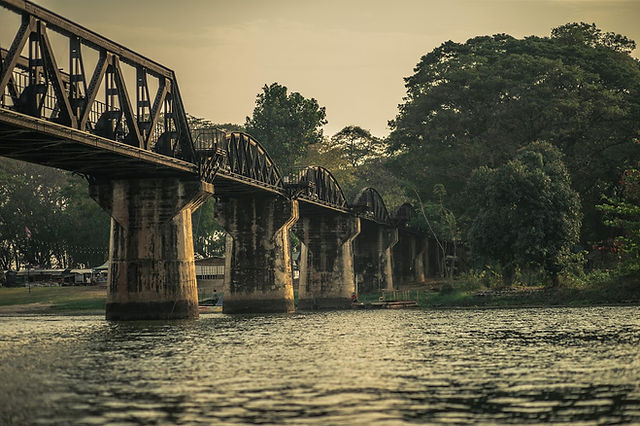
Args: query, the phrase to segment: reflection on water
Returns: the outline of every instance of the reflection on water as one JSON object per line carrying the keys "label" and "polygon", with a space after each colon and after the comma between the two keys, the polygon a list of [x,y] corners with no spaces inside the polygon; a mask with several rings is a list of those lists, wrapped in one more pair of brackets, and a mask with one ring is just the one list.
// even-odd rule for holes
{"label": "reflection on water", "polygon": [[640,422],[640,307],[608,308],[477,310],[441,311],[355,311],[277,315],[228,316],[221,314],[204,315],[198,321],[110,323],[96,317],[0,317],[0,424],[158,424],[275,423],[308,424],[431,423]]}

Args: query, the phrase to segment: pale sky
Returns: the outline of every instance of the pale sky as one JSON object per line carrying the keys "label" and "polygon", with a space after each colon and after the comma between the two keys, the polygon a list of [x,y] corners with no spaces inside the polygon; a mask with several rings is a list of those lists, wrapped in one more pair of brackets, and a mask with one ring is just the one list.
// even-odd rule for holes
{"label": "pale sky", "polygon": [[[262,85],[278,82],[326,107],[328,123],[324,134],[331,135],[347,125],[359,125],[379,136],[388,135],[387,121],[394,118],[405,93],[403,77],[410,76],[420,57],[447,40],[462,42],[474,36],[506,33],[519,38],[528,35],[548,36],[552,28],[570,22],[594,22],[603,30],[621,33],[640,43],[640,0],[441,0],[334,0],[314,1],[292,0],[184,0],[178,1],[156,0],[38,0],[37,3],[176,71],[185,107],[189,113],[218,123],[229,122],[243,124],[246,116],[251,114]],[[7,16],[10,12],[0,7],[0,45],[6,48]]]}

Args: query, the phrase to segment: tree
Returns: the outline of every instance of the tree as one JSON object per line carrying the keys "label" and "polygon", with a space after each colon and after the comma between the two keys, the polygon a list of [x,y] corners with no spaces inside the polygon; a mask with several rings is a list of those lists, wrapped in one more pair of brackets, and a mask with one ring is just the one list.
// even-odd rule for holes
{"label": "tree", "polygon": [[187,122],[190,130],[194,139],[197,137],[198,130],[203,129],[216,128],[223,131],[228,132],[245,132],[246,130],[244,126],[238,124],[230,123],[214,123],[207,119],[199,117],[197,117],[187,113]]}
{"label": "tree", "polygon": [[364,187],[373,187],[378,189],[388,208],[392,210],[399,206],[405,201],[404,192],[399,181],[386,167],[388,159],[386,152],[386,145],[384,141],[374,136],[368,131],[358,126],[351,125],[344,128],[329,139],[325,139],[320,143],[309,146],[306,157],[301,161],[303,166],[314,165],[320,165],[331,171],[332,175],[335,177],[350,203]]}
{"label": "tree", "polygon": [[468,232],[468,239],[475,255],[488,261],[497,263],[503,267],[505,284],[511,284],[517,268],[544,268],[555,284],[566,262],[568,254],[577,241],[581,222],[579,195],[571,188],[571,181],[558,149],[547,143],[540,142],[529,145],[512,160],[498,168],[481,167],[473,172],[467,190],[470,208],[477,212]]}
{"label": "tree", "polygon": [[636,168],[625,171],[620,182],[621,186],[619,193],[615,196],[611,197],[603,197],[603,202],[596,206],[604,215],[604,223],[608,226],[615,228],[620,234],[617,239],[617,243],[625,253],[632,261],[637,262],[640,257],[640,170]]}
{"label": "tree", "polygon": [[215,200],[211,198],[196,210],[192,215],[193,239],[194,251],[197,256],[204,258],[223,255],[225,251],[225,238],[226,234],[224,230],[214,219]]}
{"label": "tree", "polygon": [[0,261],[3,269],[18,268],[26,264],[39,265],[45,267],[72,267],[79,264],[94,265],[104,262],[108,249],[109,233],[109,216],[99,208],[97,204],[88,197],[87,184],[83,179],[68,172],[8,159],[0,159]]}
{"label": "tree", "polygon": [[384,141],[372,135],[369,130],[364,129],[358,126],[351,125],[345,127],[333,136],[325,146],[324,150],[337,150],[348,163],[351,167],[355,168],[364,164],[365,162],[377,159],[384,156],[386,148]]}
{"label": "tree", "polygon": [[61,225],[63,247],[66,259],[66,266],[71,267],[83,264],[87,266],[98,266],[102,264],[108,259],[111,217],[88,195],[88,184],[84,178],[57,170],[58,173],[64,174],[66,180],[60,191],[61,198],[65,200],[64,215]]}
{"label": "tree", "polygon": [[[445,274],[448,278],[452,277],[456,266],[454,262],[457,258],[457,245],[460,238],[460,230],[455,216],[453,212],[445,206],[444,200],[447,194],[445,186],[441,184],[436,184],[433,188],[433,194],[437,201],[433,202],[429,201],[424,203],[414,187],[414,193],[418,203],[417,205],[420,215],[414,217],[411,221],[411,226],[418,229],[422,229],[425,234],[435,239],[437,248],[440,253],[439,259],[441,260],[440,271]],[[452,255],[450,263],[447,263],[447,257],[448,253]]]}
{"label": "tree", "polygon": [[440,182],[447,186],[454,211],[458,217],[466,205],[464,188],[473,170],[483,166],[497,168],[509,161],[525,146],[536,140],[545,140],[562,150],[573,183],[581,196],[586,222],[583,239],[600,239],[605,232],[594,206],[603,194],[612,194],[618,177],[640,153],[640,144],[635,143],[640,127],[637,117],[640,113],[640,63],[628,54],[636,45],[622,35],[601,32],[594,24],[567,24],[552,31],[551,37],[529,37],[518,39],[505,34],[475,37],[462,44],[448,41],[421,58],[412,75],[406,79],[407,94],[396,118],[391,123],[390,148],[395,154],[391,166],[396,175],[420,188],[421,196],[428,199],[431,186]]}
{"label": "tree", "polygon": [[314,98],[307,99],[297,92],[288,93],[288,88],[277,83],[263,86],[263,93],[258,94],[255,108],[252,117],[247,117],[245,126],[248,132],[263,145],[281,172],[285,175],[301,165],[301,161],[307,152],[309,146],[322,141],[323,135],[322,126],[327,123],[325,108],[320,106]]}

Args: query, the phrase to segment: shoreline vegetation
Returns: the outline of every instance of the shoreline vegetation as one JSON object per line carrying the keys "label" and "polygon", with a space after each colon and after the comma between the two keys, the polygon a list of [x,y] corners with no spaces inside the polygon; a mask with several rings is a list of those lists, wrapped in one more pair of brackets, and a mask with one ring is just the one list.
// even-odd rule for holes
{"label": "shoreline vegetation", "polygon": [[[487,286],[472,276],[467,275],[451,280],[434,280],[423,283],[414,283],[403,285],[395,292],[386,292],[384,296],[385,300],[416,300],[420,309],[484,309],[546,307],[574,307],[627,305],[634,306],[640,305],[640,273],[618,275],[611,273],[592,277],[587,281],[568,281],[554,287],[522,284],[506,287]],[[106,301],[106,286],[77,287],[32,287],[30,293],[27,287],[7,288],[0,288],[0,316],[29,315],[104,315]],[[366,305],[381,300],[381,291],[361,295],[358,299]]]}

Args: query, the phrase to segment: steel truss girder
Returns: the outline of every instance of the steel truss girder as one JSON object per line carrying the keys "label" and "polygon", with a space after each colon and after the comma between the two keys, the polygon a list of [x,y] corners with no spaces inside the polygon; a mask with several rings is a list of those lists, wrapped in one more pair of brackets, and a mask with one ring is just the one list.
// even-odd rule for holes
{"label": "steel truss girder", "polygon": [[353,208],[358,211],[359,216],[377,223],[392,226],[392,221],[383,199],[376,189],[369,187],[361,190],[354,200],[353,204]]}
{"label": "steel truss girder", "polygon": [[[107,98],[117,100],[117,105],[113,104],[104,108],[104,112],[121,111],[113,117],[123,117],[126,127],[117,119],[116,128],[127,130],[108,138],[147,150],[156,149],[154,138],[165,134],[168,146],[160,153],[188,161],[195,162],[195,154],[183,104],[174,72],[167,68],[63,17],[25,0],[0,0],[0,6],[22,16],[22,21],[8,51],[2,53],[0,65],[0,97],[4,96],[7,89],[15,109],[19,100],[26,97],[29,105],[35,105],[29,111],[32,116],[63,124],[72,128],[96,134],[95,123],[90,122],[91,113],[100,114],[99,110],[93,110],[101,86],[110,78],[115,82],[114,93],[105,94]],[[62,73],[48,35],[49,29],[69,39],[69,73]],[[89,48],[98,52],[99,58],[88,85],[82,55],[82,48]],[[136,70],[136,92],[134,96],[127,89],[120,63],[125,63]],[[25,92],[25,86],[21,91],[13,80],[16,73],[29,74],[31,83],[38,79],[40,88]],[[42,109],[44,98],[49,90],[53,93],[55,105],[49,109],[51,116],[46,116]],[[154,94],[152,106],[147,79],[148,75],[158,79],[158,91]],[[32,40],[29,60],[20,56],[28,40]],[[165,121],[159,121],[165,109]],[[35,98],[29,99],[33,91]]]}
{"label": "steel truss girder", "polygon": [[256,139],[245,133],[239,132],[228,133],[214,128],[198,129],[195,142],[200,168],[200,173],[203,179],[212,182],[218,174],[230,178],[263,185],[267,190],[284,193],[284,188],[280,173],[268,154]]}
{"label": "steel truss girder", "polygon": [[349,212],[349,207],[345,196],[339,184],[330,171],[323,167],[319,166],[309,166],[295,173],[289,177],[288,188],[291,196],[300,200],[324,206],[345,212]]}

